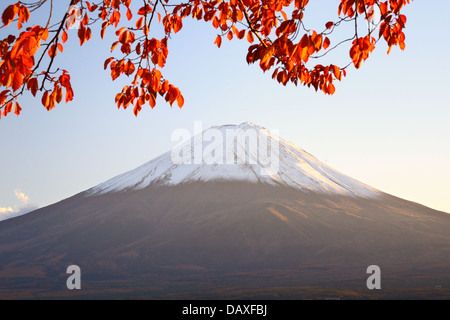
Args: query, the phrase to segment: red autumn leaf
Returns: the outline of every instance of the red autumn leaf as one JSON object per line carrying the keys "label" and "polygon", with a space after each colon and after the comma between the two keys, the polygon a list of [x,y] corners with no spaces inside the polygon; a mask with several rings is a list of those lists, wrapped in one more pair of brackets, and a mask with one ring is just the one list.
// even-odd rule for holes
{"label": "red autumn leaf", "polygon": [[18,11],[17,5],[9,5],[4,11],[2,15],[2,21],[5,26],[8,26],[11,21],[15,19],[14,18]]}
{"label": "red autumn leaf", "polygon": [[216,38],[216,39],[214,43],[214,44],[218,44],[216,45],[220,48],[222,41],[221,35],[220,37],[219,34]]}
{"label": "red autumn leaf", "polygon": [[86,13],[82,21],[81,22],[82,25],[84,26],[88,25],[88,24],[90,20],[87,14]]}
{"label": "red autumn leaf", "polygon": [[17,102],[16,101],[15,108],[15,114],[18,115],[20,114],[22,109],[19,103]]}
{"label": "red autumn leaf", "polygon": [[92,12],[96,10],[97,9],[97,5],[91,5],[90,2],[86,2],[87,6],[89,11]]}
{"label": "red autumn leaf", "polygon": [[47,107],[49,103],[49,96],[48,91],[45,91],[42,97],[41,101],[43,105],[43,106],[47,108]]}
{"label": "red autumn leaf", "polygon": [[328,86],[328,94],[333,95],[335,92],[335,86],[331,83],[329,83]]}
{"label": "red autumn leaf", "polygon": [[49,56],[52,58],[56,56],[57,52],[55,44],[51,45],[48,51]]}
{"label": "red autumn leaf", "polygon": [[119,11],[114,11],[111,16],[109,21],[112,25],[113,23],[115,27],[117,27],[120,21],[120,18],[121,16]]}
{"label": "red autumn leaf", "polygon": [[180,32],[178,31],[181,30],[182,26],[182,21],[180,17],[176,16],[173,26],[174,33]]}
{"label": "red autumn leaf", "polygon": [[14,92],[20,89],[23,83],[23,74],[19,72],[16,72],[12,74],[12,81],[11,86]]}
{"label": "red autumn leaf", "polygon": [[140,15],[145,15],[151,12],[152,10],[150,6],[148,5],[142,7],[138,10],[137,14]]}
{"label": "red autumn leaf", "polygon": [[114,50],[120,42],[121,41],[117,41],[113,43],[111,47],[111,52],[115,51]]}
{"label": "red autumn leaf", "polygon": [[330,45],[330,41],[328,37],[325,37],[324,41],[323,42],[323,49],[326,50]]}
{"label": "red autumn leaf", "polygon": [[141,29],[143,25],[144,19],[143,17],[140,17],[137,21],[135,25],[136,25],[136,29]]}
{"label": "red autumn leaf", "polygon": [[249,43],[253,43],[254,39],[253,33],[252,31],[248,31],[247,34],[247,39]]}
{"label": "red autumn leaf", "polygon": [[106,59],[104,63],[104,68],[106,71],[108,64],[109,66],[109,64],[114,58],[115,57],[111,57],[107,59]]}
{"label": "red autumn leaf", "polygon": [[63,92],[62,88],[58,86],[55,90],[56,90],[56,102],[59,103],[62,101],[63,96]]}
{"label": "red autumn leaf", "polygon": [[62,40],[64,44],[68,39],[68,35],[66,31],[64,30],[62,34]]}
{"label": "red autumn leaf", "polygon": [[86,28],[83,26],[81,26],[78,30],[78,35],[80,42],[80,46],[81,46],[85,43],[86,39]]}
{"label": "red autumn leaf", "polygon": [[31,70],[34,65],[34,61],[33,57],[26,54],[25,54],[21,55],[21,57],[23,66]]}
{"label": "red autumn leaf", "polygon": [[13,102],[11,102],[7,103],[4,107],[4,110],[3,115],[6,116],[12,111]]}
{"label": "red autumn leaf", "polygon": [[38,90],[38,82],[37,78],[32,78],[27,81],[27,89],[30,90],[34,97],[36,94]]}
{"label": "red autumn leaf", "polygon": [[140,112],[142,108],[140,103],[137,103],[136,106],[135,106],[133,111],[135,116],[137,117],[139,112]]}

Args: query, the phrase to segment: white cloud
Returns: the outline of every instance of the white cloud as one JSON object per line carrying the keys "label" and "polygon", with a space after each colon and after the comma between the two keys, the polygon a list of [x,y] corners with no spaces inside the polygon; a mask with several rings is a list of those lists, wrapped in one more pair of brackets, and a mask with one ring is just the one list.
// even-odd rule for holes
{"label": "white cloud", "polygon": [[0,207],[0,221],[8,219],[22,215],[32,211],[38,208],[38,206],[33,204],[29,204],[29,197],[18,189],[17,188],[14,192],[17,199],[21,202],[21,206],[14,206],[14,208],[10,206],[6,207]]}
{"label": "white cloud", "polygon": [[2,214],[14,212],[14,209],[10,207],[0,207],[0,214]]}
{"label": "white cloud", "polygon": [[17,189],[14,191],[17,199],[23,203],[23,205],[27,205],[29,200],[29,197],[19,190]]}

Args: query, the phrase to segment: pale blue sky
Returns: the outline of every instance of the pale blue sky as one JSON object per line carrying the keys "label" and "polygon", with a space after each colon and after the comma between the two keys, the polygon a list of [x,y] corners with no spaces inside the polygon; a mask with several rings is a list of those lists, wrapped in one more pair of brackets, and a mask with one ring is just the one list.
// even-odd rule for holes
{"label": "pale blue sky", "polygon": [[[62,60],[57,61],[71,72],[76,101],[58,106],[48,113],[38,101],[27,98],[20,100],[24,111],[20,116],[10,115],[0,120],[1,152],[3,161],[0,171],[0,207],[16,207],[22,205],[13,192],[18,189],[27,195],[32,203],[42,206],[61,200],[138,166],[171,148],[175,144],[170,139],[171,133],[178,128],[193,130],[194,121],[201,120],[204,127],[248,121],[279,131],[280,135],[338,170],[385,192],[450,213],[450,104],[448,100],[450,65],[449,60],[450,44],[445,23],[448,19],[450,2],[440,1],[414,1],[404,12],[408,16],[405,52],[395,47],[388,57],[385,46],[379,46],[360,70],[350,69],[344,81],[338,84],[335,95],[328,96],[303,87],[283,86],[272,80],[270,71],[264,75],[257,65],[248,66],[245,61],[247,42],[224,41],[220,50],[213,43],[217,32],[205,23],[186,23],[182,31],[174,36],[170,43],[168,65],[162,73],[183,91],[185,104],[182,110],[160,101],[155,109],[145,108],[136,119],[131,110],[118,110],[114,102],[115,93],[121,90],[124,82],[112,82],[109,73],[103,70],[103,62],[109,55],[109,43],[92,40],[80,49],[77,43],[67,45]],[[314,21],[329,21],[318,15],[314,15]],[[346,56],[338,56],[339,61],[348,61]],[[0,29],[0,36],[4,37],[5,30]],[[332,6],[337,2],[328,0]]]}

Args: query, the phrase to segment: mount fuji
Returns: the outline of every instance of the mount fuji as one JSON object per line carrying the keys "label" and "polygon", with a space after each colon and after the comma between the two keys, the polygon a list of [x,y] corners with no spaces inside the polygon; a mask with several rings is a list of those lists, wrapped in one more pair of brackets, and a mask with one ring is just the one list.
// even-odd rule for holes
{"label": "mount fuji", "polygon": [[[193,299],[202,298],[225,299],[290,299],[339,297],[344,298],[450,298],[450,215],[382,192],[339,172],[265,128],[247,122],[242,124],[213,127],[191,136],[184,131],[173,133],[182,142],[173,149],[133,170],[120,175],[62,201],[18,217],[0,222],[0,298],[112,298]],[[82,290],[68,290],[66,268],[71,265],[79,265],[82,276]],[[379,265],[382,278],[382,290],[369,290],[366,285],[368,266]]]}
{"label": "mount fuji", "polygon": [[[185,183],[201,181],[205,182],[218,181],[239,181],[291,187],[297,189],[340,194],[354,196],[377,197],[378,191],[339,172],[321,162],[308,153],[264,128],[249,122],[238,125],[228,125],[210,128],[186,141],[176,148],[152,160],[136,169],[113,178],[89,190],[92,195],[127,190],[139,190],[154,184],[163,185],[174,185]],[[177,152],[188,151],[182,162],[175,163],[174,158],[179,156]],[[206,152],[208,148],[212,151],[218,151],[219,156],[215,156],[210,152]],[[210,147],[211,141],[210,137],[214,137],[214,148]],[[271,162],[276,162],[276,168],[271,168],[268,164],[275,165]],[[200,161],[195,161],[196,156]],[[273,153],[268,155],[269,151]]]}

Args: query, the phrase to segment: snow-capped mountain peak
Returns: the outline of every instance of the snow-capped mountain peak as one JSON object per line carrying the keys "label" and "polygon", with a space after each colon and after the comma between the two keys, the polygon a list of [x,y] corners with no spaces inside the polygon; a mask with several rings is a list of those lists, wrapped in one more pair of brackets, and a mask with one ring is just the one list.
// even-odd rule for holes
{"label": "snow-capped mountain peak", "polygon": [[182,141],[173,149],[135,169],[115,177],[90,189],[89,194],[99,194],[134,189],[142,189],[152,184],[167,185],[173,185],[198,181],[244,181],[256,183],[264,183],[289,186],[297,189],[362,197],[377,197],[379,191],[341,173],[321,162],[311,155],[293,144],[279,137],[276,130],[270,131],[249,121],[238,125],[230,125],[216,126],[200,132],[194,131],[193,137],[187,130],[181,129],[177,130],[171,135],[174,141]]}

